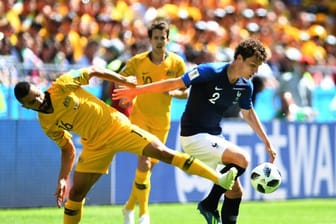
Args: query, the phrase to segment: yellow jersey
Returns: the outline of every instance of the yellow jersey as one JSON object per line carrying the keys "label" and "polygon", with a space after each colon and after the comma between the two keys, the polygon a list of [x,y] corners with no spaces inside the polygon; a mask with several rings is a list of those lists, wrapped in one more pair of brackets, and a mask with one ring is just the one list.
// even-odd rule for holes
{"label": "yellow jersey", "polygon": [[51,139],[57,143],[57,145],[61,147],[65,145],[71,136],[70,132],[78,134],[81,138],[83,143],[89,147],[99,148],[101,146],[114,140],[116,136],[124,133],[120,133],[121,126],[132,126],[128,118],[114,108],[108,105],[81,87],[81,85],[87,85],[89,82],[89,76],[85,68],[79,70],[72,70],[62,75],[53,82],[51,86],[46,92],[49,92],[54,112],[50,114],[40,113],[38,115],[40,124],[43,130],[47,135]]}
{"label": "yellow jersey", "polygon": [[[166,52],[166,58],[161,64],[155,64],[150,60],[149,51],[135,55],[129,60],[124,69],[119,73],[125,76],[136,76],[137,82],[138,85],[150,83],[171,78],[175,78],[183,75],[186,71],[186,67],[182,58],[173,52]],[[139,119],[142,119],[141,123],[145,123],[150,126],[156,127],[167,130],[170,126],[170,114],[172,97],[165,93],[148,93],[146,94],[142,94],[136,97],[133,108],[130,115],[130,118],[133,123],[137,124]],[[147,128],[140,126],[146,130],[149,130]]]}

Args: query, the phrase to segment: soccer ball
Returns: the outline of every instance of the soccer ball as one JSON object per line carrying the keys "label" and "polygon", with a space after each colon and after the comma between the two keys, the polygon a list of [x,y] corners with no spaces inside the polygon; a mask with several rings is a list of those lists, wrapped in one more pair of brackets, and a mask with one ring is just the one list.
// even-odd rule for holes
{"label": "soccer ball", "polygon": [[279,170],[274,164],[266,162],[262,163],[257,166],[252,170],[250,178],[251,182],[252,185],[255,190],[261,193],[268,194],[273,192],[277,190],[279,187],[281,183],[281,174]]}

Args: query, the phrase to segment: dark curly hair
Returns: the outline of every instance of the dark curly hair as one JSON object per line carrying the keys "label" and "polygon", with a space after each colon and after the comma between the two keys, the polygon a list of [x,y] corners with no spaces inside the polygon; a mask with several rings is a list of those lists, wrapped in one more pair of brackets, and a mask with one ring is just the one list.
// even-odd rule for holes
{"label": "dark curly hair", "polygon": [[234,59],[236,59],[238,55],[241,55],[245,61],[246,57],[247,58],[251,57],[256,56],[256,58],[262,62],[265,62],[267,58],[267,55],[266,50],[262,43],[259,40],[251,38],[243,41],[236,47],[234,55]]}

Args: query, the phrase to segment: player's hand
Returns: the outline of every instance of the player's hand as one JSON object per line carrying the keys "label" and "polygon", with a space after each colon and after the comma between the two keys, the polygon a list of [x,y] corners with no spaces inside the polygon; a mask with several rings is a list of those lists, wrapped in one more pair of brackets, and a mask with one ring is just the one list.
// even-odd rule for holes
{"label": "player's hand", "polygon": [[122,86],[119,87],[121,88],[114,89],[112,95],[112,100],[123,100],[123,103],[131,103],[133,99],[134,99],[136,95],[132,92],[132,89]]}
{"label": "player's hand", "polygon": [[273,148],[274,147],[270,147],[266,149],[268,150],[267,151],[269,155],[270,159],[270,163],[274,163],[277,153],[276,152]]}
{"label": "player's hand", "polygon": [[55,193],[57,206],[59,209],[62,205],[64,200],[67,184],[66,180],[64,179],[60,179],[57,185],[56,191]]}

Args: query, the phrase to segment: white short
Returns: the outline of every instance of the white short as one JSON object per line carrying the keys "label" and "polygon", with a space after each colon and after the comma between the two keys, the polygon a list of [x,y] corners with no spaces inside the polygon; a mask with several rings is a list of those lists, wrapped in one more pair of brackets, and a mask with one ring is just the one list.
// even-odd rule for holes
{"label": "white short", "polygon": [[200,160],[212,168],[216,170],[217,165],[222,164],[222,157],[223,153],[228,146],[228,141],[221,135],[212,135],[205,133],[202,133],[187,137],[183,136],[180,136],[180,140],[183,150],[187,153],[191,155]]}

